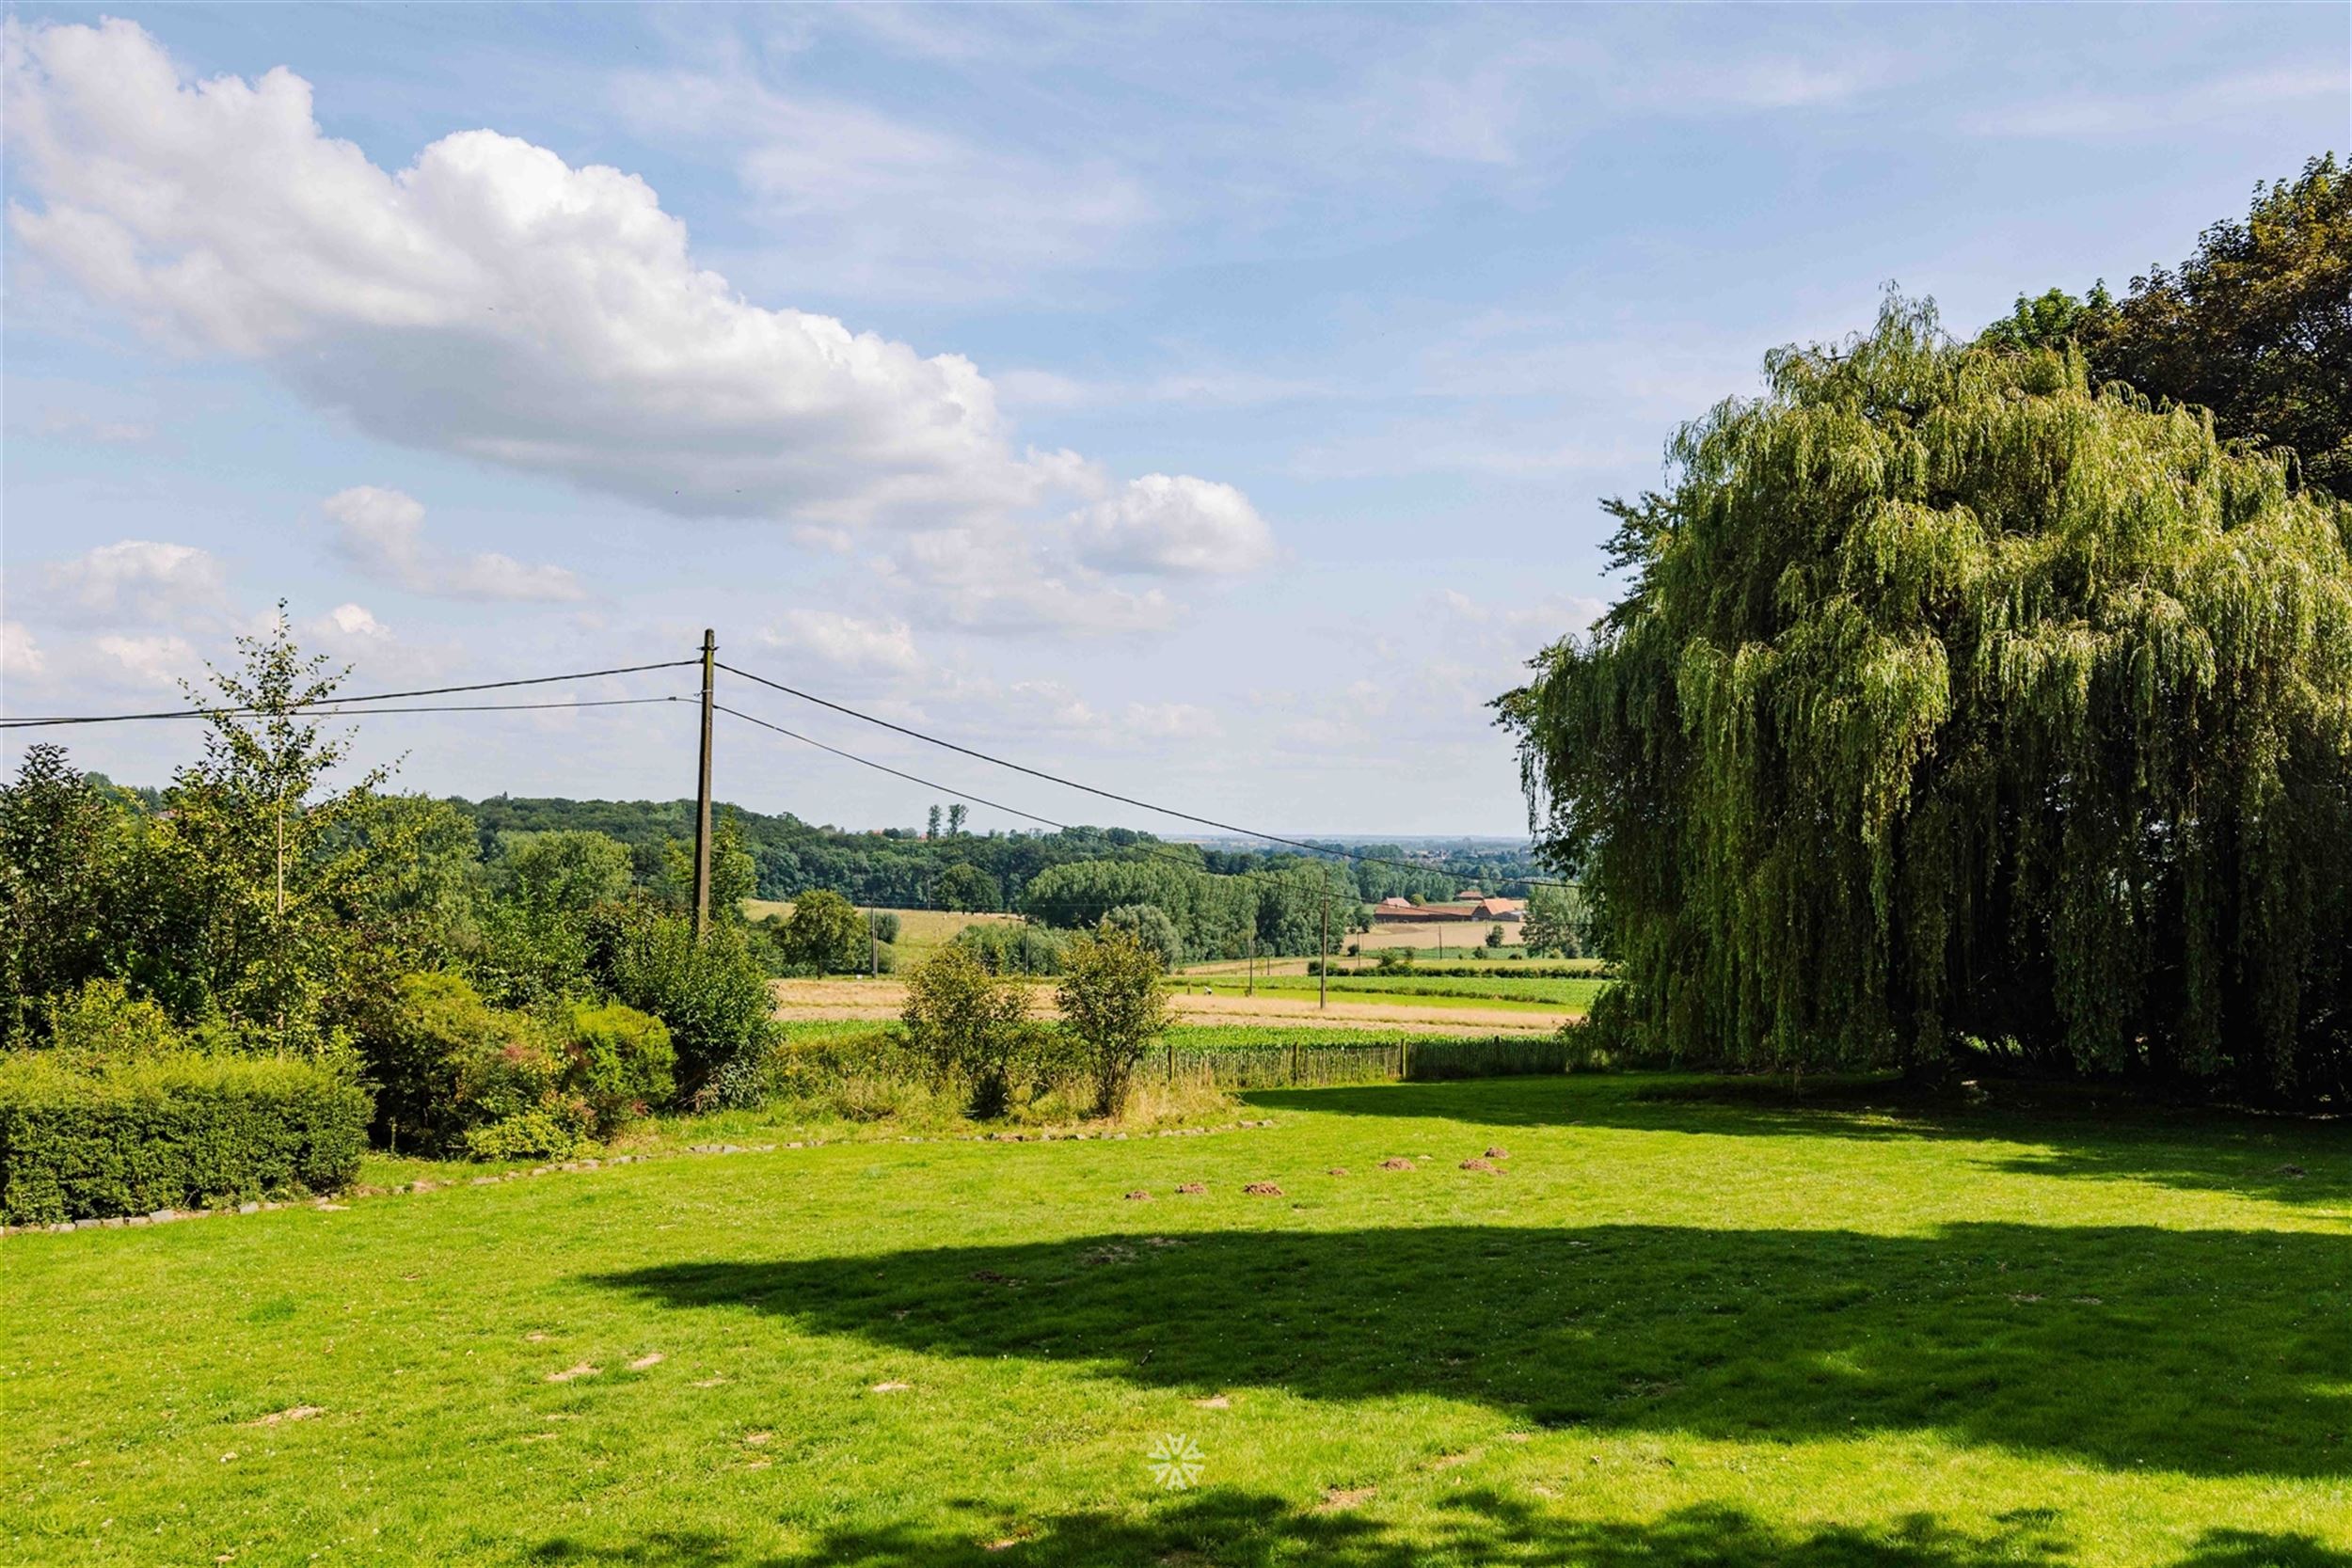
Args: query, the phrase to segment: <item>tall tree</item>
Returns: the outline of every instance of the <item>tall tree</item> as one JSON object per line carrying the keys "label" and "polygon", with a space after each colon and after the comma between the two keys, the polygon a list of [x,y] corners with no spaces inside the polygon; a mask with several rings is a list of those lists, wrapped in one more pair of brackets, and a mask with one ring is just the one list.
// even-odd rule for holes
{"label": "tall tree", "polygon": [[350,959],[368,937],[363,924],[385,905],[384,893],[414,860],[421,819],[384,812],[379,790],[389,769],[375,767],[339,785],[331,778],[349,756],[349,738],[326,736],[313,712],[331,699],[344,677],[323,655],[305,657],[294,642],[282,606],[268,634],[236,640],[244,665],[239,672],[212,671],[212,692],[191,684],[186,689],[208,721],[202,756],[178,771],[168,791],[161,847],[173,863],[175,885],[200,910],[200,931],[183,958],[208,1006],[260,1031],[283,1051],[318,1046],[320,1004],[339,989]]}
{"label": "tall tree", "polygon": [[1939,1061],[1972,1037],[2049,1061],[2285,1100],[2345,1093],[2352,1077],[2352,510],[2318,492],[2291,493],[2282,459],[2226,451],[2202,415],[2090,383],[2078,351],[1958,347],[1940,335],[1931,307],[1890,297],[1873,332],[1836,348],[1785,348],[1768,357],[1769,395],[1724,404],[1677,436],[1671,493],[1619,504],[1612,556],[1632,583],[1593,633],[1546,649],[1528,686],[1502,698],[1545,850],[1582,880],[1627,982],[1610,1006],[1646,1045],[1693,1060],[1779,1065]]}
{"label": "tall tree", "polygon": [[953,802],[948,806],[947,820],[947,834],[950,838],[962,836],[964,824],[967,817],[967,806],[961,802]]}
{"label": "tall tree", "polygon": [[2310,160],[2297,179],[2258,185],[2246,219],[2217,222],[2201,235],[2197,250],[2176,269],[2154,267],[2116,302],[2100,287],[2079,302],[2057,288],[2030,300],[2021,297],[2012,315],[1986,329],[1988,341],[2045,348],[2071,340],[2089,356],[2093,382],[2120,378],[2146,395],[2209,407],[2219,435],[2291,449],[2299,455],[2303,478],[2352,498],[2352,174],[2331,155]]}

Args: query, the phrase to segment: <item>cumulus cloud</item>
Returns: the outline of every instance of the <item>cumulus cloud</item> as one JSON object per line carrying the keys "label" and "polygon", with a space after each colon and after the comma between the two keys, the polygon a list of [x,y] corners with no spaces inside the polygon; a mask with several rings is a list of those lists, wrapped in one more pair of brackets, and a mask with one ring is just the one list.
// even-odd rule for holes
{"label": "cumulus cloud", "polygon": [[166,542],[128,540],[93,548],[77,557],[52,563],[45,573],[54,609],[72,610],[87,618],[119,617],[145,620],[171,619],[217,606],[224,597],[224,578],[218,561],[200,547]]}
{"label": "cumulus cloud", "polygon": [[141,687],[172,688],[199,672],[200,661],[193,645],[185,639],[174,634],[156,633],[136,635],[110,634],[97,638],[95,648],[108,667],[102,673],[115,683],[125,681]]}
{"label": "cumulus cloud", "polygon": [[[1022,554],[1055,542],[1041,509],[1101,499],[1113,484],[1077,454],[1016,447],[990,381],[961,355],[924,353],[825,315],[754,304],[690,256],[687,231],[643,180],[606,166],[571,166],[548,150],[484,129],[435,140],[397,173],[375,166],[357,146],[321,134],[309,83],[286,70],[186,83],[167,52],[135,23],[28,25],[6,24],[8,133],[18,178],[9,218],[28,255],[177,345],[265,363],[306,396],[381,438],[560,478],[683,516],[768,516],[811,529],[986,530]],[[874,153],[863,177],[887,196],[929,145],[914,141]],[[771,170],[772,186],[787,196],[812,179],[804,149]],[[473,590],[516,585],[503,571],[464,577]],[[385,564],[404,573],[397,521]]]}
{"label": "cumulus cloud", "polygon": [[762,635],[762,643],[782,653],[814,660],[834,670],[864,675],[912,674],[923,666],[909,625],[903,620],[887,622],[865,619],[834,610],[794,609]]}
{"label": "cumulus cloud", "polygon": [[342,555],[368,575],[413,593],[469,600],[568,602],[585,596],[570,570],[550,564],[528,564],[498,552],[454,555],[429,545],[422,536],[424,506],[400,490],[358,485],[326,498],[321,508],[338,526],[337,547]]}
{"label": "cumulus cloud", "polygon": [[30,630],[19,622],[0,622],[0,673],[22,679],[39,677],[48,666],[46,657]]}
{"label": "cumulus cloud", "polygon": [[1228,484],[1188,477],[1154,473],[1131,482],[1118,494],[1085,510],[1073,520],[1078,554],[1091,565],[1116,571],[1197,575],[1231,575],[1253,571],[1271,562],[1275,552],[1272,531],[1243,493]]}

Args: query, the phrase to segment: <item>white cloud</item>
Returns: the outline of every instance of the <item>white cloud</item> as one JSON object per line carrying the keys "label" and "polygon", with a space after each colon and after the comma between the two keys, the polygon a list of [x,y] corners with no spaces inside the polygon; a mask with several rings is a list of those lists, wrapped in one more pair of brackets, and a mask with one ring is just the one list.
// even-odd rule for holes
{"label": "white cloud", "polygon": [[39,677],[47,668],[47,658],[29,628],[15,621],[0,622],[0,673],[22,679]]}
{"label": "white cloud", "polygon": [[1098,266],[1155,215],[1151,198],[1134,177],[1100,154],[1040,156],[983,145],[810,91],[770,86],[738,56],[717,70],[625,73],[616,83],[615,104],[631,127],[650,138],[732,150],[751,216],[771,230],[770,256],[784,276],[814,277],[866,296],[955,297],[1033,285],[1037,272]]}
{"label": "white cloud", "polygon": [[337,549],[366,574],[414,593],[469,600],[570,602],[585,596],[570,570],[550,564],[528,564],[493,551],[460,557],[438,549],[422,539],[423,505],[399,490],[358,485],[326,498],[321,508],[338,526]]}
{"label": "white cloud", "polygon": [[391,633],[368,609],[356,603],[345,603],[309,624],[305,629],[313,638],[340,645],[380,643],[389,640]]}
{"label": "white cloud", "polygon": [[1199,705],[1184,703],[1130,703],[1124,710],[1123,728],[1135,737],[1166,740],[1208,740],[1223,736],[1223,725],[1214,711]]}
{"label": "white cloud", "polygon": [[218,606],[224,597],[224,579],[218,561],[200,547],[166,542],[128,540],[92,548],[82,555],[49,565],[46,575],[54,608],[72,610],[87,617],[123,617],[146,620],[170,619]]}
{"label": "white cloud", "polygon": [[[484,129],[443,136],[395,173],[319,131],[309,84],[286,70],[185,84],[161,45],[134,23],[24,25],[7,23],[8,129],[19,194],[9,215],[26,252],[155,333],[189,349],[262,361],[310,399],[381,438],[564,479],[684,516],[770,516],[814,528],[990,529],[1025,553],[1014,522],[1034,508],[1100,496],[1106,482],[1075,453],[1015,449],[990,382],[960,355],[929,355],[819,314],[755,305],[690,257],[686,230],[642,180],[605,166],[573,167],[548,150]],[[970,166],[929,167],[941,144],[874,122],[854,125],[866,150],[850,160],[852,205],[900,202]],[[822,178],[823,138],[841,124],[761,100],[758,112],[780,114],[767,178],[784,198]],[[1095,202],[1040,166],[1012,172],[1040,185],[1031,216]],[[952,221],[1018,230],[1022,214],[961,210]],[[470,578],[474,589],[516,587],[510,573]],[[1103,221],[1120,220],[1123,198],[1111,196]]]}
{"label": "white cloud", "polygon": [[95,647],[111,667],[104,673],[119,682],[126,677],[134,684],[150,687],[176,687],[182,679],[194,679],[201,673],[201,662],[192,643],[174,634],[108,635],[98,638]]}
{"label": "white cloud", "polygon": [[898,550],[872,562],[878,575],[912,610],[935,623],[979,633],[1104,635],[1162,631],[1174,625],[1182,610],[1158,586],[1137,591],[1120,586],[1081,562],[1057,562],[1036,549],[1034,539],[1002,528],[961,528],[932,531],[909,537]]}
{"label": "white cloud", "polygon": [[910,626],[903,620],[888,622],[865,619],[834,610],[799,609],[787,610],[778,625],[762,634],[761,642],[778,651],[815,660],[838,671],[864,675],[900,675],[915,673],[923,665]]}
{"label": "white cloud", "polygon": [[1191,477],[1152,474],[1131,482],[1115,497],[1100,501],[1073,518],[1077,554],[1091,565],[1112,571],[1193,575],[1233,575],[1256,570],[1274,559],[1273,532],[1241,491],[1230,485]]}

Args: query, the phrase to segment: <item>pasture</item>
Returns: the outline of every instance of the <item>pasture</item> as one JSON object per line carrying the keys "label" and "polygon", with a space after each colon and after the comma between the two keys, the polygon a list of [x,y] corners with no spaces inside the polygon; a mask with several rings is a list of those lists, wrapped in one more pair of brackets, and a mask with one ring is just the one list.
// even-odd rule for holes
{"label": "pasture", "polygon": [[1794,1101],[1756,1086],[1629,1075],[1263,1092],[1236,1115],[1274,1124],[1200,1136],[1038,1144],[874,1143],[694,1158],[140,1229],[14,1236],[0,1243],[0,1560],[99,1563],[866,1564],[1804,1565],[2162,1564],[2162,1568],[2344,1568],[2352,1551],[2352,1148],[2341,1125],[2080,1106],[1916,1104],[1875,1085]]}

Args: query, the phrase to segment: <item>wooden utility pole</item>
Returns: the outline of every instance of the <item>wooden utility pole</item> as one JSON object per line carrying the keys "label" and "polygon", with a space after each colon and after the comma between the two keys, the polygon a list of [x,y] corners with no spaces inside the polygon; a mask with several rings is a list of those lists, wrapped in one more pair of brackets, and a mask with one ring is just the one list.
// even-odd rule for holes
{"label": "wooden utility pole", "polygon": [[698,942],[707,931],[709,918],[713,718],[713,689],[715,653],[714,630],[706,627],[701,652],[700,747],[693,878],[693,934]]}
{"label": "wooden utility pole", "polygon": [[869,978],[879,979],[879,945],[877,930],[877,917],[875,910],[869,907],[868,913],[869,957]]}
{"label": "wooden utility pole", "polygon": [[1322,903],[1321,930],[1317,966],[1319,984],[1318,1008],[1327,1008],[1327,974],[1331,955],[1328,939],[1329,892],[1327,884]]}

